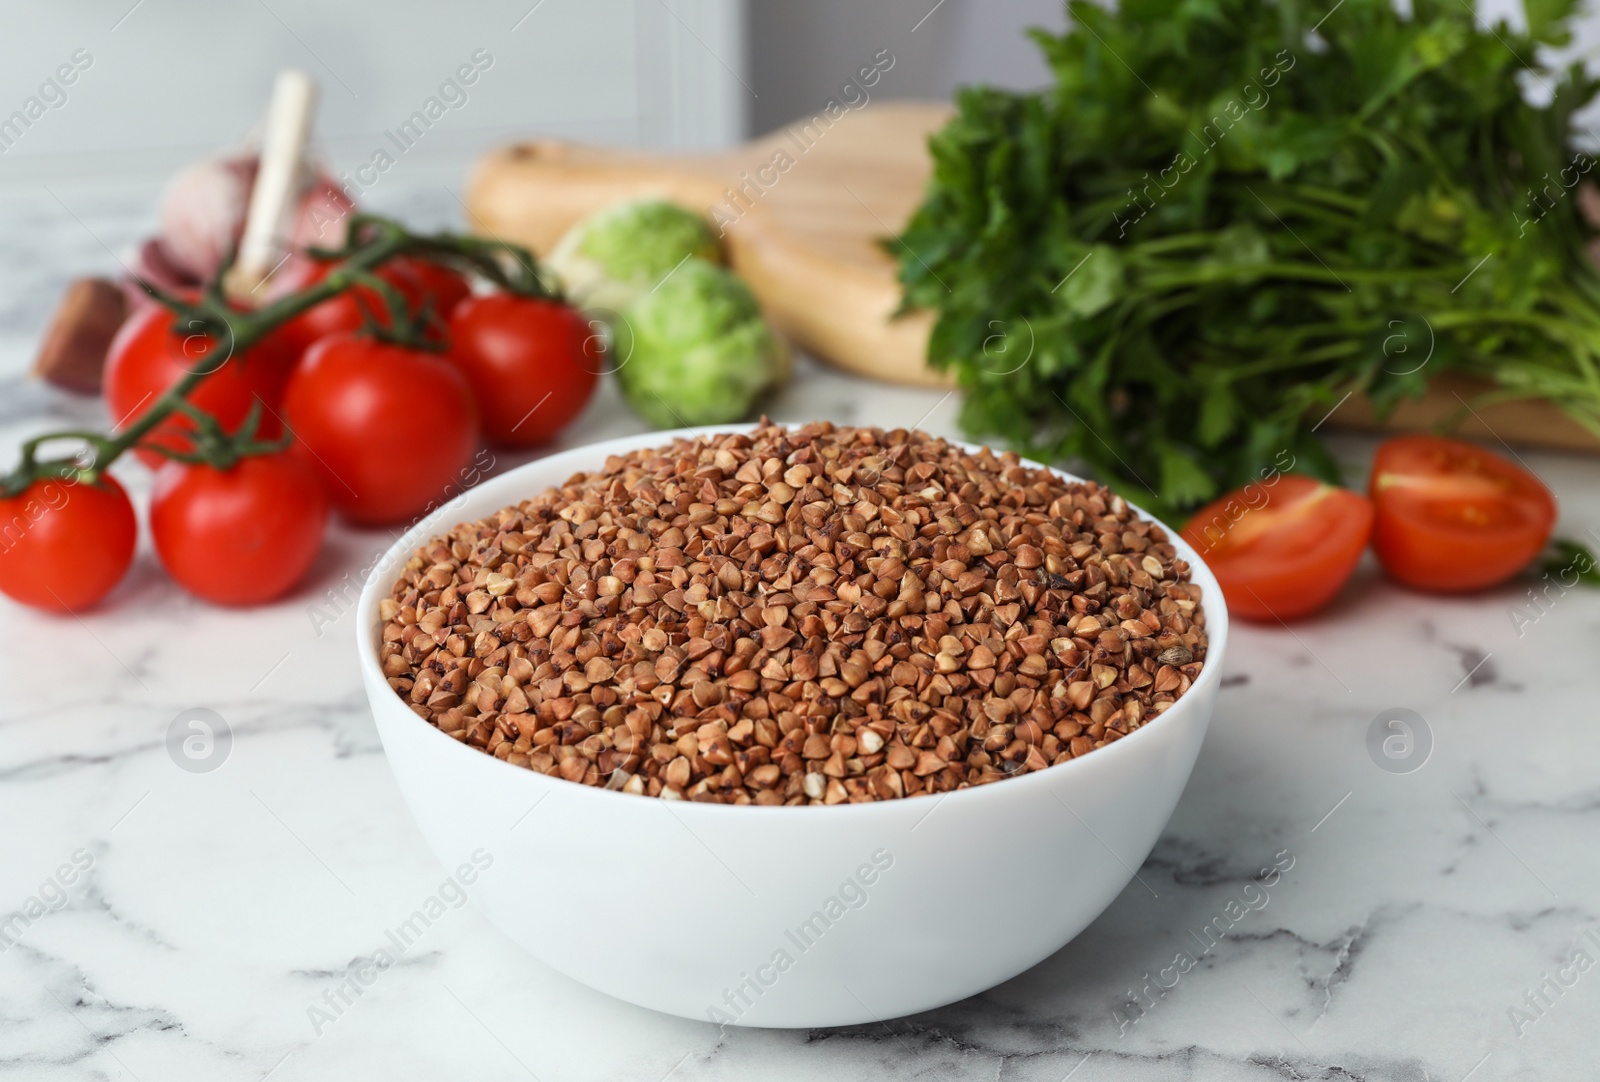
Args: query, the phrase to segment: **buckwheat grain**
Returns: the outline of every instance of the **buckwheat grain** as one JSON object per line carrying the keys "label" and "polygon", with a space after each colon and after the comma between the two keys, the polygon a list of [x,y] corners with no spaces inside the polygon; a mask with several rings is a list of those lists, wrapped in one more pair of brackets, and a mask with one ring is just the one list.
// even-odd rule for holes
{"label": "buckwheat grain", "polygon": [[988,783],[1047,768],[1116,741],[1170,707],[1201,673],[1207,649],[1201,592],[1165,534],[1100,485],[1072,482],[988,449],[975,454],[919,432],[813,424],[792,430],[765,422],[749,434],[713,436],[609,459],[604,467],[420,546],[383,604],[380,661],[390,685],[418,715],[460,741],[521,767],[595,786],[666,798],[772,805],[894,799]]}

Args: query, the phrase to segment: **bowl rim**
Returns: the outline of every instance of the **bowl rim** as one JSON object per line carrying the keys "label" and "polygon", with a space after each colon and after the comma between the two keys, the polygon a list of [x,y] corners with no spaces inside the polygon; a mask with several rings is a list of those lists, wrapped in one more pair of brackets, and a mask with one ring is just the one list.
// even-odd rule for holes
{"label": "bowl rim", "polygon": [[[372,639],[378,601],[386,595],[410,554],[422,541],[464,520],[448,516],[481,488],[474,485],[412,523],[374,562],[358,599],[355,637],[363,681],[375,722],[379,709],[371,690],[382,687],[400,710],[450,750],[440,754],[471,756],[473,760],[524,776],[542,800],[553,793],[566,793],[578,800],[635,800],[644,808],[659,802],[693,816],[737,816],[813,814],[903,815],[923,802],[915,798],[820,805],[785,806],[737,805],[650,797],[581,784],[509,764],[453,738],[415,714],[386,684]],[[1173,727],[1177,711],[1194,711],[1219,681],[1229,633],[1229,612],[1213,571],[1175,529],[1126,500],[1133,511],[1162,528],[1191,568],[1191,582],[1201,578],[1207,624],[1208,662],[1189,690],[1168,709],[1122,738],[1083,756],[1015,778],[928,795],[937,796],[923,817],[950,798],[966,803],[1010,799],[993,791],[1022,793],[1050,782],[1064,782],[1094,767],[1092,762],[1110,763],[1108,756],[1127,757],[1150,741],[1145,732],[1159,726]],[[562,450],[533,460],[484,481],[483,485],[501,483],[565,459],[603,461],[609,455],[706,436],[752,432],[759,425],[755,422],[726,425],[692,426],[618,437]],[[1022,457],[1024,466],[1047,469],[1067,481],[1084,482],[1084,477]],[[947,438],[947,442],[977,453],[984,445]],[[592,472],[600,466],[573,465],[568,472]],[[772,422],[791,428],[814,422]],[[539,485],[521,499],[551,486]]]}

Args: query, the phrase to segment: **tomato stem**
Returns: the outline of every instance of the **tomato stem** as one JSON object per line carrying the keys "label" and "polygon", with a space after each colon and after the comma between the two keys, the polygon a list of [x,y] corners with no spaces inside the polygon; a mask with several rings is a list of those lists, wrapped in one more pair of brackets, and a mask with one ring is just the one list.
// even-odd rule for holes
{"label": "tomato stem", "polygon": [[431,322],[431,302],[426,300],[416,313],[412,313],[404,295],[390,282],[369,270],[357,275],[357,282],[377,293],[381,299],[385,318],[372,311],[364,297],[357,293],[353,298],[361,314],[363,333],[375,339],[408,348],[440,353],[445,347],[441,340],[427,338],[424,332]]}

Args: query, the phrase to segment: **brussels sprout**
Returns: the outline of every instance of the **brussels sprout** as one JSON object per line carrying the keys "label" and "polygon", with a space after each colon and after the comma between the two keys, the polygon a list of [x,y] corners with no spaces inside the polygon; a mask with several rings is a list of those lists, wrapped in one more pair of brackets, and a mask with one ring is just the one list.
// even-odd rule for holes
{"label": "brussels sprout", "polygon": [[702,217],[673,203],[657,199],[622,202],[591,215],[570,228],[545,261],[572,300],[586,307],[619,310],[646,292],[689,256],[720,263],[720,252],[716,238]]}
{"label": "brussels sprout", "polygon": [[641,416],[662,428],[733,422],[747,417],[761,394],[787,378],[790,358],[785,343],[767,326],[756,300],[745,284],[727,270],[699,259],[690,259],[627,308],[613,322],[619,382],[628,401]]}

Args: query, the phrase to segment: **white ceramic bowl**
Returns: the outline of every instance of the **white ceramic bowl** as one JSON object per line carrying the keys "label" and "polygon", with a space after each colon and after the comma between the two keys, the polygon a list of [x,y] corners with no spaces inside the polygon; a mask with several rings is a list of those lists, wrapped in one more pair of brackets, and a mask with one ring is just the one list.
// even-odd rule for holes
{"label": "white ceramic bowl", "polygon": [[415,545],[460,521],[481,518],[629,450],[666,444],[676,436],[743,430],[745,426],[649,433],[556,454],[489,480],[440,509],[399,541],[373,571],[360,598],[357,647],[366,690],[389,762],[418,826],[439,859],[452,871],[478,853],[480,871],[466,892],[506,935],[562,974],[621,999],[675,1015],[738,1025],[812,1027],[870,1022],[938,1007],[990,988],[1042,961],[1078,934],[1119,895],[1154,845],[1190,776],[1212,712],[1229,630],[1220,588],[1200,558],[1173,535],[1204,593],[1210,649],[1202,675],[1172,708],[1123,739],[1082,758],[1033,774],[939,796],[825,807],[754,807],[672,802],[583,786],[508,765],[448,737],[418,718],[387,685],[377,662],[378,608]]}

